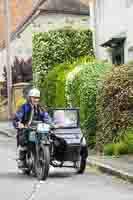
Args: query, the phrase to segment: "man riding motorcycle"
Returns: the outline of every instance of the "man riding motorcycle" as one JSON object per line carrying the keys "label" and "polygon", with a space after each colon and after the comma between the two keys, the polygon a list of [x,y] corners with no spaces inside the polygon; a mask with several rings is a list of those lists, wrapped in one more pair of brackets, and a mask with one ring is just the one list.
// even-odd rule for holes
{"label": "man riding motorcycle", "polygon": [[34,121],[51,122],[50,118],[47,112],[39,105],[40,97],[40,92],[38,89],[34,88],[29,91],[28,99],[27,103],[23,104],[20,109],[16,112],[13,122],[14,125],[17,130],[17,146],[19,150],[19,153],[18,164],[20,168],[24,167],[25,163],[24,164],[25,158],[26,147],[27,141],[26,135],[23,129],[29,127],[33,120]]}

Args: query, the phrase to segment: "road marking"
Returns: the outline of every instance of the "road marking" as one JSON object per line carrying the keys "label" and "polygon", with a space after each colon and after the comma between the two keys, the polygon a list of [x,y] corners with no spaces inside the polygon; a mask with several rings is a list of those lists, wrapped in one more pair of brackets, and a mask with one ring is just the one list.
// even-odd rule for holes
{"label": "road marking", "polygon": [[[33,189],[31,193],[29,195],[25,200],[35,200],[35,196],[38,192],[41,186],[42,182],[40,181],[38,182],[33,185]],[[43,181],[43,183],[44,183],[44,182]]]}

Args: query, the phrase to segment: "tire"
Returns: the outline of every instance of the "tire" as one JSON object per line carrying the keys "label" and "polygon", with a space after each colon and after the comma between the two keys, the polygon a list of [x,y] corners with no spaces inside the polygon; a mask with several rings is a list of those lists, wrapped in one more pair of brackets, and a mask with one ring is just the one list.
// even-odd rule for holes
{"label": "tire", "polygon": [[35,166],[36,160],[36,156],[34,151],[31,151],[30,153],[31,165],[29,166],[31,171],[31,173],[35,178],[36,174]]}
{"label": "tire", "polygon": [[31,151],[27,153],[26,156],[26,162],[25,160],[26,166],[25,167],[27,168],[23,169],[23,173],[27,175],[28,175],[32,174],[30,173],[35,174],[35,156],[34,152]]}
{"label": "tire", "polygon": [[80,160],[75,163],[75,166],[77,174],[83,174],[85,172],[86,166],[86,159],[83,159],[81,156]]}
{"label": "tire", "polygon": [[50,159],[50,155],[49,146],[41,145],[39,148],[39,153],[38,151],[39,158],[36,159],[36,175],[39,181],[40,180],[46,180],[48,176],[49,171]]}
{"label": "tire", "polygon": [[29,177],[31,170],[29,169],[23,169],[22,171],[24,175],[28,175]]}

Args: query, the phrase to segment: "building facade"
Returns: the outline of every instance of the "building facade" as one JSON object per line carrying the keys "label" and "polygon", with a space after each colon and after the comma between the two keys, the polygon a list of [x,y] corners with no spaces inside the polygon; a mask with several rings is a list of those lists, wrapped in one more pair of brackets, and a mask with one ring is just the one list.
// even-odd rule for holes
{"label": "building facade", "polygon": [[108,60],[115,64],[119,64],[126,63],[132,60],[133,60],[133,28],[132,24],[133,14],[133,0],[102,0],[97,0],[93,3],[95,3],[95,18],[96,44],[96,53],[97,57],[103,60]]}
{"label": "building facade", "polygon": [[[16,56],[20,59],[28,59],[33,56],[32,55],[32,34],[35,32],[45,32],[51,30],[64,28],[81,29],[86,29],[90,28],[90,16],[89,1],[87,0],[48,0],[40,5],[36,10],[28,19],[24,25],[15,33],[15,36],[11,43],[11,63],[13,63]],[[4,64],[5,66],[6,64],[6,52],[5,48],[1,48],[0,51],[0,63],[2,63],[1,67],[0,68],[0,80],[3,80],[2,73]],[[34,5],[36,5],[38,0],[34,0]]]}

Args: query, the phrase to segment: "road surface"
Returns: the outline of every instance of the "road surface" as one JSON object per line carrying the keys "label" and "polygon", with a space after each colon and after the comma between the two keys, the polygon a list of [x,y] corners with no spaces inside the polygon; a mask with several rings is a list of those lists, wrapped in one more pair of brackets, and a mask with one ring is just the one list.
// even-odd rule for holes
{"label": "road surface", "polygon": [[86,171],[84,175],[76,175],[74,169],[58,169],[50,168],[50,174],[48,180],[44,182],[40,182],[36,180],[36,178],[26,176],[22,174],[17,170],[16,163],[15,158],[16,160],[16,151],[15,140],[7,138],[3,136],[0,136],[0,195],[0,199],[3,200],[49,200],[93,200],[133,200],[133,185],[116,178],[103,174],[99,172],[94,169],[87,167]]}

